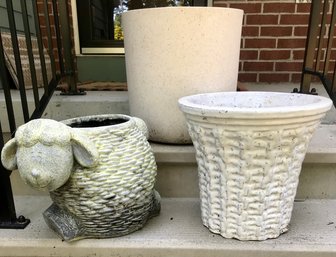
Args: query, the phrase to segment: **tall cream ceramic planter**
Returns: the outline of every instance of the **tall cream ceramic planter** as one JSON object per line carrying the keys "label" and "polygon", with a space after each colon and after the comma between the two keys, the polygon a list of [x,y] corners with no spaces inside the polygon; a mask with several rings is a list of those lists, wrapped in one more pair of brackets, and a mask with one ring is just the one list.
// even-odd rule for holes
{"label": "tall cream ceramic planter", "polygon": [[183,116],[178,110],[177,101],[180,97],[187,95],[206,92],[229,91],[236,91],[237,81],[242,20],[243,14],[242,10],[226,8],[196,7],[167,7],[161,8],[134,10],[124,13],[122,17],[122,24],[124,32],[127,78],[129,93],[130,111],[132,115],[142,118],[148,124],[150,140],[168,143],[191,143]]}
{"label": "tall cream ceramic planter", "polygon": [[220,93],[193,95],[179,100],[180,106],[187,119],[189,131],[194,143],[198,165],[202,216],[203,224],[213,232],[228,238],[236,238],[242,240],[261,240],[278,237],[282,233],[287,231],[291,216],[302,163],[311,137],[321,119],[330,108],[332,103],[330,99],[317,96],[297,94],[257,92],[226,92]]}

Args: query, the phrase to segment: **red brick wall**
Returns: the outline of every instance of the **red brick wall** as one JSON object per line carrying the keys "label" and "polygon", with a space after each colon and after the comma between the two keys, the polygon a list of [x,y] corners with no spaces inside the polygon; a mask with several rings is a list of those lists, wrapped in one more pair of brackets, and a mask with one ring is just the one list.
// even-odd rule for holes
{"label": "red brick wall", "polygon": [[[56,69],[58,71],[60,71],[59,58],[58,54],[57,41],[55,29],[55,25],[54,12],[51,1],[48,1],[49,22],[51,31],[52,39],[51,44],[52,42],[53,54],[55,59]],[[44,0],[37,0],[37,7],[40,25],[41,32],[45,48],[49,50],[48,41],[46,22],[45,16],[44,13]],[[71,2],[72,1],[68,0],[68,8],[69,14],[70,28],[72,32],[72,46],[74,47],[74,37],[72,19],[71,6]],[[73,47],[73,53],[75,57],[75,51]],[[74,59],[75,63],[76,64],[76,59]],[[76,65],[75,66],[76,69]]]}
{"label": "red brick wall", "polygon": [[241,47],[239,81],[244,82],[299,82],[301,75],[308,23],[309,19],[310,3],[295,3],[295,1],[277,1],[258,0],[260,1],[234,0],[229,1],[223,0],[214,0],[214,6],[238,8],[244,10],[244,16]]}
{"label": "red brick wall", "polygon": [[[50,27],[52,38],[52,42],[53,53],[55,58],[55,62],[57,71],[59,71],[59,62],[58,58],[57,45],[56,34],[55,29],[54,14],[51,2],[49,0],[48,4],[49,18]],[[47,33],[46,21],[44,13],[44,1],[42,0],[37,0],[37,9],[39,18],[40,28],[42,36],[44,46],[49,52],[49,49]]]}
{"label": "red brick wall", "polygon": [[[265,0],[214,0],[214,6],[223,7],[227,7],[243,9],[245,13],[244,16],[241,47],[239,74],[239,81],[244,82],[300,82],[306,38],[310,8],[310,3],[295,3],[295,0],[285,0],[281,1]],[[43,0],[38,0],[41,26],[41,28],[46,41],[46,30],[42,6]],[[56,40],[54,32],[53,33],[53,44],[55,57],[57,58]],[[50,12],[52,31],[54,30],[53,15],[51,6],[49,7]],[[336,58],[332,56],[330,70],[334,68]],[[336,52],[334,48],[331,55],[336,56]],[[58,59],[56,62],[58,66]]]}

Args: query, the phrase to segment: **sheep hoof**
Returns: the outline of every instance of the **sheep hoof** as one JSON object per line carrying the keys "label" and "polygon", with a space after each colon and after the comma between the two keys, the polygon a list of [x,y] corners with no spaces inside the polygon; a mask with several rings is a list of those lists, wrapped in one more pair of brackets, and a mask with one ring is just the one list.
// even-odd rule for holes
{"label": "sheep hoof", "polygon": [[59,207],[55,204],[52,204],[43,214],[44,219],[48,226],[58,234],[62,239],[66,241],[70,241],[78,238],[80,233],[80,227],[78,223],[74,218],[74,217],[70,215],[65,211]]}
{"label": "sheep hoof", "polygon": [[161,198],[159,194],[156,190],[153,190],[153,205],[150,212],[149,217],[150,218],[157,216],[158,216],[161,210],[161,206],[160,201],[161,203]]}

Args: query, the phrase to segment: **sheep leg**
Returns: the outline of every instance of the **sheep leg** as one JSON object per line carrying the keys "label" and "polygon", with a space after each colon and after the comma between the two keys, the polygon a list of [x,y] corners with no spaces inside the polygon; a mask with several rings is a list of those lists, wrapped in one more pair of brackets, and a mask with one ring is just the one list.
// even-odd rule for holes
{"label": "sheep leg", "polygon": [[76,239],[78,239],[80,232],[80,226],[76,220],[69,213],[62,209],[54,203],[42,214],[48,226],[58,234],[62,239],[66,241],[70,241]]}
{"label": "sheep leg", "polygon": [[149,219],[153,217],[158,216],[161,210],[161,202],[160,204],[161,198],[159,194],[156,190],[153,190],[153,204],[149,214],[148,220]]}

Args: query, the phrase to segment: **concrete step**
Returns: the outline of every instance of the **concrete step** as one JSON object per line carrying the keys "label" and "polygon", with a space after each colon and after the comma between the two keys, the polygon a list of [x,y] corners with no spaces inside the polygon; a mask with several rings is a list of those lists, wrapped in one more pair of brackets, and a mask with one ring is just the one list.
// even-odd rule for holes
{"label": "concrete step", "polygon": [[[120,113],[125,114],[129,114],[128,99],[127,92],[111,91],[89,91],[86,95],[68,96],[61,95],[60,91],[56,91],[53,95],[46,109],[43,114],[42,118],[48,118],[56,120],[62,120],[80,116],[83,116],[99,114]],[[18,90],[11,90],[12,100],[16,123],[17,126],[22,125],[24,122],[22,111],[20,94]],[[3,132],[10,132],[7,116],[5,98],[2,90],[0,90],[0,119]],[[33,94],[32,90],[27,90],[27,98],[29,113],[31,114],[35,108]],[[40,98],[42,95],[44,90],[40,89]]]}
{"label": "concrete step", "polygon": [[[60,91],[56,91],[52,97],[42,117],[58,120],[62,120],[80,116],[100,114],[118,113],[129,114],[128,96],[128,92],[112,91],[87,91],[87,95],[75,96],[65,96],[60,94]],[[291,92],[294,87],[299,87],[299,85],[291,83],[269,84],[257,83],[259,84],[247,84],[246,87],[252,91],[266,91]],[[11,90],[12,99],[16,122],[17,127],[23,123],[23,119],[20,94],[18,90]],[[6,106],[3,90],[0,90],[0,118],[3,132],[9,132],[9,127],[7,119]],[[336,108],[334,106],[327,114],[322,123],[327,124],[336,124]],[[34,110],[34,99],[32,90],[27,90],[27,100],[30,113]],[[316,88],[319,95],[328,96],[322,84],[316,83],[311,86]],[[43,89],[39,89],[40,98],[43,93]]]}
{"label": "concrete step", "polygon": [[49,197],[37,196],[21,196],[16,198],[17,212],[31,218],[31,224],[24,230],[0,230],[0,256],[73,256],[86,256],[145,257],[150,256],[173,257],[202,257],[206,256],[217,257],[235,256],[244,257],[262,256],[273,257],[332,257],[336,256],[336,200],[308,200],[295,203],[290,227],[288,232],[275,239],[258,242],[250,241],[240,241],[232,239],[227,239],[212,233],[202,225],[200,214],[200,208],[198,199],[188,198],[163,198],[162,203],[162,210],[160,215],[150,220],[143,229],[127,236],[110,239],[87,239],[71,243],[63,242],[48,228],[42,217],[42,213],[50,204]]}
{"label": "concrete step", "polygon": [[[321,125],[315,134],[310,144],[304,161],[296,198],[301,200],[304,199],[336,199],[336,188],[333,181],[336,181],[336,126],[330,125]],[[158,169],[156,188],[163,197],[199,197],[197,164],[195,157],[195,151],[192,145],[183,146],[151,143],[155,155]],[[23,183],[17,172],[13,172],[11,177],[14,194],[19,195],[37,195],[46,194],[32,189]]]}
{"label": "concrete step", "polygon": [[[336,120],[336,111],[334,106],[324,121],[324,124],[320,126],[314,135],[305,159],[298,189],[297,198],[302,199],[310,198],[311,199],[336,199],[336,188],[331,181],[336,181],[336,125],[334,124]],[[194,148],[191,146],[179,146],[159,144],[152,144],[158,165],[157,188],[164,197],[198,197],[198,179]],[[44,117],[59,120],[80,116],[109,113],[122,113],[129,114],[127,92],[97,91],[92,91],[83,96],[62,96],[59,92],[55,92],[43,116]],[[299,86],[294,84],[252,84],[246,86],[251,90],[278,91],[291,92],[293,88]],[[12,181],[15,194],[22,195],[40,195],[41,193],[33,190],[24,185],[18,177],[18,175],[15,171],[12,176]],[[20,116],[21,109],[19,91],[13,91],[12,93],[17,121],[17,125],[22,124],[23,120]],[[8,131],[8,124],[4,123],[7,119],[6,112],[2,111],[0,115],[3,131]],[[33,100],[32,91],[28,91],[27,94],[31,111],[33,108]],[[320,95],[326,95],[324,88],[319,84],[314,84]],[[0,109],[5,110],[4,98],[0,98]],[[8,132],[6,139],[10,138]]]}

